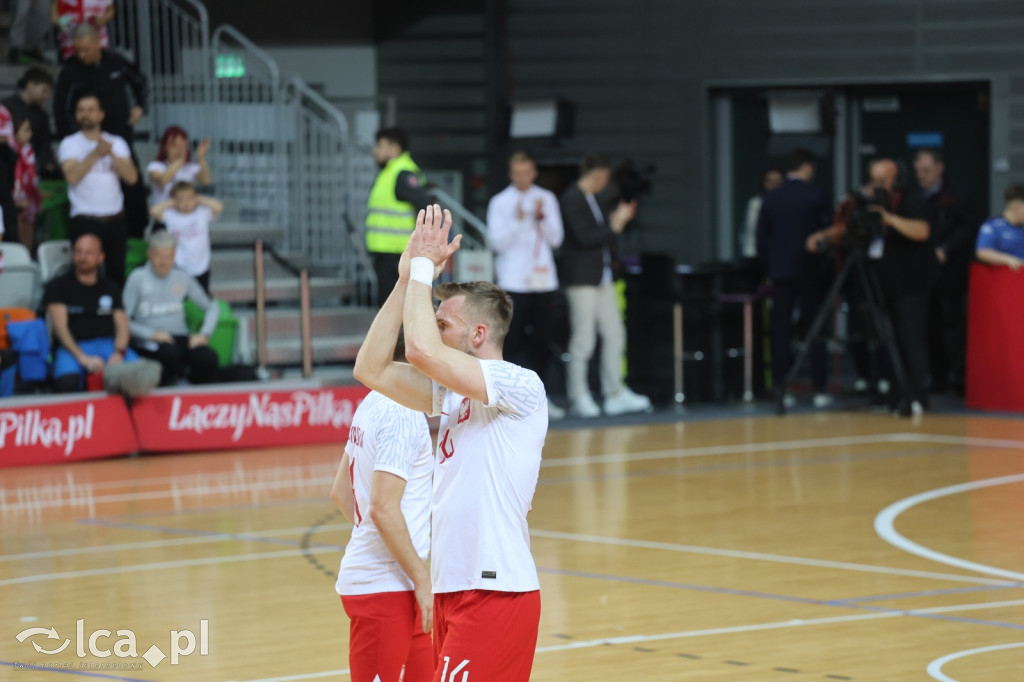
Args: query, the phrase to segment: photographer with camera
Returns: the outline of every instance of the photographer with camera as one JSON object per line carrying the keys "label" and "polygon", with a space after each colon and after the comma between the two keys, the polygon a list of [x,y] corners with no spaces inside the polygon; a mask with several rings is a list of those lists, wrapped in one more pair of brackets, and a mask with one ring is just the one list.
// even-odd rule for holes
{"label": "photographer with camera", "polygon": [[[783,394],[786,388],[786,377],[792,364],[793,316],[795,310],[799,308],[801,327],[806,327],[824,301],[828,289],[829,265],[816,246],[808,241],[808,237],[830,223],[830,212],[824,192],[812,183],[816,168],[816,156],[804,149],[796,149],[787,160],[785,184],[764,196],[757,227],[757,250],[773,288],[771,319],[772,382],[775,391],[787,407],[793,404],[793,397]],[[825,393],[827,376],[827,359],[824,339],[820,336],[813,341],[810,354],[815,407],[824,407],[831,403],[831,397]]]}
{"label": "photographer with camera", "polygon": [[894,398],[907,400],[913,414],[920,414],[928,407],[927,388],[929,368],[927,329],[930,294],[936,275],[936,257],[929,240],[931,231],[928,221],[928,203],[923,191],[917,186],[903,188],[899,165],[891,159],[877,159],[869,167],[869,186],[859,193],[851,193],[843,203],[835,224],[812,235],[808,240],[808,247],[830,242],[852,249],[866,249],[867,256],[874,261],[886,308],[892,323],[896,344],[906,375],[905,394]]}

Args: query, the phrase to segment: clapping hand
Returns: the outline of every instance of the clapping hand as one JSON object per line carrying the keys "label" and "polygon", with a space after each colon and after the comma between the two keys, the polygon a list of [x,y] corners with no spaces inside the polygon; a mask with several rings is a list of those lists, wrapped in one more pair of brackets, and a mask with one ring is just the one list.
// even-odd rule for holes
{"label": "clapping hand", "polygon": [[408,243],[407,250],[410,259],[418,257],[425,257],[430,259],[435,265],[434,277],[439,276],[444,267],[447,260],[459,249],[462,235],[457,235],[449,245],[448,237],[452,222],[452,217],[450,211],[446,209],[442,212],[441,207],[434,203],[418,213],[415,229]]}
{"label": "clapping hand", "polygon": [[112,153],[112,145],[105,137],[101,137],[97,144],[95,151],[98,157],[102,158]]}

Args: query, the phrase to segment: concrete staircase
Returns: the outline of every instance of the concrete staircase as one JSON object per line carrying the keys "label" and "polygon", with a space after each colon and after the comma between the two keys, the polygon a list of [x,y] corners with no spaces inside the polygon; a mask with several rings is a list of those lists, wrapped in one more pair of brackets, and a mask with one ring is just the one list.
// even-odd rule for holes
{"label": "concrete staircase", "polygon": [[[228,302],[239,322],[236,350],[241,361],[256,363],[256,310],[255,305],[254,242],[259,239],[271,244],[281,238],[283,231],[269,226],[238,222],[229,203],[222,219],[211,225],[211,239],[214,247],[211,266],[211,293],[217,298]],[[318,365],[317,373],[333,371],[330,365],[351,362],[355,357],[375,314],[375,309],[351,305],[356,293],[354,284],[331,274],[310,269],[311,311],[311,328],[314,364]],[[293,374],[302,361],[300,325],[300,293],[299,278],[266,252],[264,256],[266,301],[267,363],[284,374]],[[308,268],[308,259],[298,254],[281,254],[295,268]]]}

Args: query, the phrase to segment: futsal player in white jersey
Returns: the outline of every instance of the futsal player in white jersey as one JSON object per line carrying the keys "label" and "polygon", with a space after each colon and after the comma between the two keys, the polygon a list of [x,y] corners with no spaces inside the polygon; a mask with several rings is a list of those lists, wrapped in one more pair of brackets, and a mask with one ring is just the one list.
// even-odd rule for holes
{"label": "futsal player in white jersey", "polygon": [[[433,291],[442,302],[434,314],[431,284],[459,244],[459,236],[449,245],[450,213],[435,205],[421,212],[399,267],[399,281],[372,325],[355,368],[357,379],[412,409],[441,415],[437,449],[434,459],[431,572],[434,595],[434,648],[437,658],[434,682],[528,682],[532,666],[540,616],[539,580],[530,550],[527,517],[535,490],[548,423],[547,400],[543,384],[534,372],[502,360],[502,344],[512,316],[512,302],[506,293],[491,283],[441,284]],[[407,363],[394,362],[386,351],[404,321]]]}
{"label": "futsal player in white jersey", "polygon": [[[352,682],[428,682],[434,678],[435,658],[431,640],[433,601],[429,574],[424,562],[430,550],[430,507],[433,464],[430,434],[424,415],[405,408],[377,392],[371,392],[356,409],[343,459],[331,492],[331,498],[354,527],[339,568],[336,590],[350,619],[349,669]],[[401,341],[393,355],[404,359]]]}

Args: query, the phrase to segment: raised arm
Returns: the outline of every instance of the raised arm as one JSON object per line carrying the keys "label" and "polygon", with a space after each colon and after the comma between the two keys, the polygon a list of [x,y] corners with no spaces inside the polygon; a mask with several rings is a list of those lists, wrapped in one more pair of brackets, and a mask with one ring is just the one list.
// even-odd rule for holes
{"label": "raised arm", "polygon": [[399,331],[401,327],[403,310],[409,279],[408,256],[404,253],[399,268],[399,278],[393,290],[375,318],[357,355],[354,370],[354,377],[368,387],[413,410],[428,413],[432,411],[433,389],[430,379],[409,364],[394,361],[393,357]]}
{"label": "raised arm", "polygon": [[[487,392],[480,361],[467,353],[447,346],[443,341],[433,309],[431,285],[421,280],[419,275],[410,281],[405,301],[404,320],[406,335],[406,354],[410,363],[430,379],[461,395],[487,403]],[[449,245],[448,236],[452,220],[450,212],[445,210],[442,217],[440,206],[434,205],[421,212],[407,248],[410,258],[426,258],[434,265],[434,278],[438,275],[445,263],[460,246],[460,235]],[[473,334],[486,333],[480,325],[468,331]]]}
{"label": "raised arm", "polygon": [[173,206],[173,200],[169,199],[153,205],[149,211],[150,215],[156,220],[162,221],[164,212]]}
{"label": "raised arm", "polygon": [[118,175],[122,181],[129,185],[134,185],[138,180],[138,171],[132,158],[127,143],[123,140],[118,139],[114,144],[112,148],[111,155],[114,161],[114,165]]}
{"label": "raised arm", "polygon": [[198,204],[210,208],[214,218],[218,218],[223,211],[224,207],[222,202],[211,197],[200,195],[198,198]]}
{"label": "raised arm", "polygon": [[202,185],[209,185],[212,181],[212,174],[206,157],[210,146],[210,139],[206,138],[199,143],[196,152],[197,161],[200,166],[200,170],[196,177],[197,184]]}
{"label": "raised arm", "polygon": [[110,152],[111,146],[105,139],[101,139],[95,148],[84,158],[80,160],[71,158],[66,159],[61,162],[61,167],[67,182],[70,186],[74,186],[80,183],[93,167],[97,161]]}

